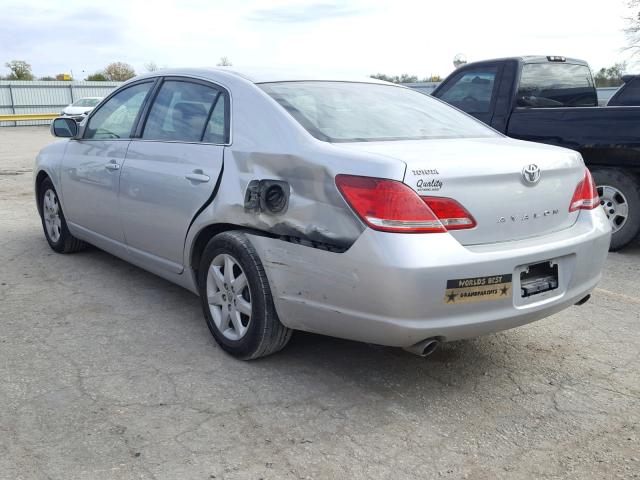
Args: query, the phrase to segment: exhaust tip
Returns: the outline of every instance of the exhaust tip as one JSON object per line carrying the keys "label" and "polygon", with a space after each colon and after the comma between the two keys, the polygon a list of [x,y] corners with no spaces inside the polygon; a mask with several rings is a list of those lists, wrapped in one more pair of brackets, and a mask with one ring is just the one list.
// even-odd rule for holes
{"label": "exhaust tip", "polygon": [[574,304],[577,306],[579,306],[585,304],[590,299],[591,295],[590,293],[583,298]]}
{"label": "exhaust tip", "polygon": [[439,347],[440,341],[436,338],[430,338],[419,342],[411,346],[403,348],[404,350],[419,356],[425,357],[431,354]]}

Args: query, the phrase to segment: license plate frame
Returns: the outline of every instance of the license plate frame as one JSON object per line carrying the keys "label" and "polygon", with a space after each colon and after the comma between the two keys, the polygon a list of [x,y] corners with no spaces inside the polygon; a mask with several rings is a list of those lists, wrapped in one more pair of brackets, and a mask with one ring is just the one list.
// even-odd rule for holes
{"label": "license plate frame", "polygon": [[524,266],[520,271],[520,294],[521,298],[526,299],[549,292],[553,291],[558,289],[560,284],[559,267],[558,262],[551,260],[538,262]]}

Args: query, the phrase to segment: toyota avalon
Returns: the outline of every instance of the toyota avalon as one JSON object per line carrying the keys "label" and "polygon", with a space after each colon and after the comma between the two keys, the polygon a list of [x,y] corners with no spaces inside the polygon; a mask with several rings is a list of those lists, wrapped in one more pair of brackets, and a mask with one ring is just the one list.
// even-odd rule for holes
{"label": "toyota avalon", "polygon": [[63,139],[44,148],[36,158],[35,191],[47,243],[57,252],[71,254],[91,244],[199,294],[208,327],[222,349],[241,359],[254,359],[283,349],[295,329],[406,349],[425,356],[441,342],[463,339],[523,325],[587,300],[600,278],[610,239],[610,224],[601,208],[594,183],[579,154],[571,150],[509,139],[454,108],[407,88],[378,81],[232,71],[225,69],[177,69],[150,73],[125,82],[79,124],[65,117],[53,121],[52,134]]}

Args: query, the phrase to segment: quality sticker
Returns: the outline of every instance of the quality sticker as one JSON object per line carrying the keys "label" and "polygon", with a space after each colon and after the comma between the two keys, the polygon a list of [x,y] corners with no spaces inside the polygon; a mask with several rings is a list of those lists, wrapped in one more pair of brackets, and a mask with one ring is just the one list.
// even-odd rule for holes
{"label": "quality sticker", "polygon": [[458,304],[511,298],[512,292],[512,274],[499,275],[448,280],[446,286],[444,300],[445,304]]}

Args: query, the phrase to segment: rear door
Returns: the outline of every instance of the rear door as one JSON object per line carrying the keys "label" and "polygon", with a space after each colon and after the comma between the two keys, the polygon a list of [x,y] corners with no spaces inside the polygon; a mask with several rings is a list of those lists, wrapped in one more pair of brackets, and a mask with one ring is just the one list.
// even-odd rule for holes
{"label": "rear door", "polygon": [[435,91],[433,95],[448,103],[473,116],[491,126],[492,121],[500,68],[499,64],[484,64],[476,67],[461,70]]}
{"label": "rear door", "polygon": [[177,273],[182,272],[184,243],[191,222],[200,210],[211,198],[222,167],[224,146],[229,140],[229,95],[223,88],[198,80],[176,77],[169,77],[164,79],[148,109],[146,119],[139,127],[138,138],[133,139],[128,149],[120,183],[120,209],[124,232],[130,253],[142,262]]}
{"label": "rear door", "polygon": [[69,141],[63,161],[62,178],[62,193],[67,220],[76,226],[86,230],[94,243],[100,243],[99,238],[93,238],[93,234],[124,245],[124,236],[118,212],[118,191],[121,171],[134,126],[144,103],[153,85],[153,79],[131,85],[117,92],[100,107],[90,118],[82,139]]}

